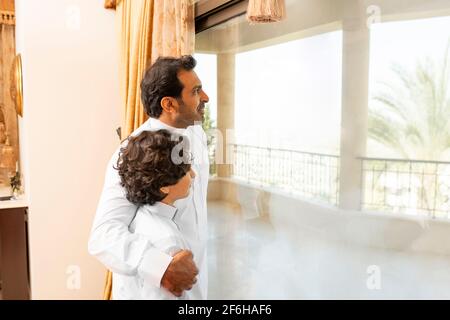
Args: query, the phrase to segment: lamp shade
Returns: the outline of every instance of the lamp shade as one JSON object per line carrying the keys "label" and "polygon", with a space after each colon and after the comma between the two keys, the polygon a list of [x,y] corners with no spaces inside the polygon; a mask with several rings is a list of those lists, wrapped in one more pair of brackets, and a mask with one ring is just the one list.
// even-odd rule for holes
{"label": "lamp shade", "polygon": [[285,16],[285,5],[284,0],[249,0],[249,2],[246,16],[248,21],[251,23],[268,23],[277,22],[283,20]]}

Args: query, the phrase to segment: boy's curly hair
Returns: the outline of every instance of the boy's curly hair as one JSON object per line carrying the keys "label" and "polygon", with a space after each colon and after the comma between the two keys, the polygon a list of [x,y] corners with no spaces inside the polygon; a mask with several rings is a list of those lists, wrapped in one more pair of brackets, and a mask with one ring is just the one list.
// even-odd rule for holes
{"label": "boy's curly hair", "polygon": [[170,132],[166,130],[160,130],[156,131],[145,131],[134,137],[130,137],[127,144],[120,149],[119,157],[115,169],[119,170],[119,175],[121,179],[121,185],[126,189],[126,196],[129,201],[137,205],[141,205],[148,204],[152,205],[157,201],[161,201],[167,195],[161,192],[160,188],[165,186],[174,185],[189,172],[191,166],[188,161],[183,161],[179,164],[175,164],[172,159],[172,152],[176,146],[179,150],[179,156],[186,160],[186,154],[183,154],[183,148],[178,147],[181,142],[186,142],[182,136]]}

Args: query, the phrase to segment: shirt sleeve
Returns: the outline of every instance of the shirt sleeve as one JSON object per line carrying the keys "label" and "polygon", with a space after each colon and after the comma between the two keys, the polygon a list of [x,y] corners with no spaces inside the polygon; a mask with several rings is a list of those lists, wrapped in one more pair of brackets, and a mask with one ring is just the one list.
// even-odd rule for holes
{"label": "shirt sleeve", "polygon": [[120,184],[120,178],[118,172],[114,167],[117,162],[119,152],[119,148],[113,156],[108,165],[106,173],[105,182],[96,213],[89,240],[88,247],[89,253],[94,256],[102,263],[113,272],[124,275],[134,275],[138,274],[150,284],[159,287],[161,279],[165,272],[173,257],[153,247],[147,237],[138,234],[134,234],[129,231],[129,226],[133,219],[137,210],[137,206],[133,204],[126,199],[125,190]]}

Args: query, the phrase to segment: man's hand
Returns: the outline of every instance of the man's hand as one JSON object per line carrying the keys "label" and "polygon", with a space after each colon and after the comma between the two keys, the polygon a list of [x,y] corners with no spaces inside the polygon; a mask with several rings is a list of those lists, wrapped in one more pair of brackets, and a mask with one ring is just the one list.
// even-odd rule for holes
{"label": "man's hand", "polygon": [[161,280],[161,286],[163,287],[176,296],[180,297],[185,290],[190,290],[196,282],[196,277],[198,274],[198,270],[193,260],[193,255],[191,251],[186,250],[182,250],[175,254],[174,257],[165,272]]}

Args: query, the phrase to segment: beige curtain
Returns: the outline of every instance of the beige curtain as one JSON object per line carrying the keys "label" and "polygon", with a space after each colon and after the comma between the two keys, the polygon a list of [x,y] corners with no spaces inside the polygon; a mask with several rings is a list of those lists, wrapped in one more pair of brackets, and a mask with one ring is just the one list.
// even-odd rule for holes
{"label": "beige curtain", "polygon": [[1,144],[6,142],[4,138],[8,136],[10,145],[13,147],[14,155],[13,166],[8,169],[15,171],[15,163],[18,159],[19,151],[18,137],[17,118],[15,103],[12,96],[12,92],[14,92],[14,78],[13,69],[15,54],[15,27],[13,23],[14,15],[13,13],[0,12],[3,16],[0,20],[0,83],[1,87],[0,92],[0,113],[2,114],[0,122],[0,149],[5,146]]}
{"label": "beige curtain", "polygon": [[[170,56],[177,57],[187,54],[193,54],[195,37],[194,12],[194,1],[190,0],[115,0],[116,10],[116,24],[119,34],[121,95],[123,110],[123,123],[121,129],[121,136],[123,140],[147,119],[140,98],[140,83],[145,70],[160,56]],[[104,299],[111,300],[112,274],[108,272],[106,278],[106,283],[104,293]]]}

